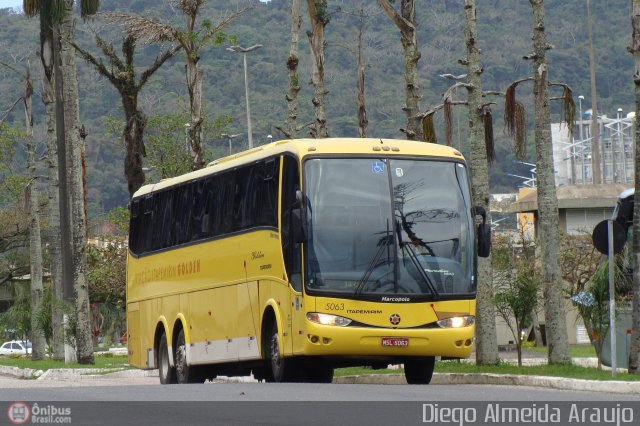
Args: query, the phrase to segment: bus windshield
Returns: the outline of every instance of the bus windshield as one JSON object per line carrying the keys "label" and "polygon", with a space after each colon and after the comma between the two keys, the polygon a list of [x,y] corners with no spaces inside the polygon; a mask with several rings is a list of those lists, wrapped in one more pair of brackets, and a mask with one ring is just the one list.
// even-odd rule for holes
{"label": "bus windshield", "polygon": [[469,294],[475,291],[473,276],[473,223],[466,170],[463,164],[443,161],[387,158],[315,158],[306,161],[304,167],[308,236],[306,247],[305,284],[310,292],[345,293],[352,297],[397,294],[433,297]]}

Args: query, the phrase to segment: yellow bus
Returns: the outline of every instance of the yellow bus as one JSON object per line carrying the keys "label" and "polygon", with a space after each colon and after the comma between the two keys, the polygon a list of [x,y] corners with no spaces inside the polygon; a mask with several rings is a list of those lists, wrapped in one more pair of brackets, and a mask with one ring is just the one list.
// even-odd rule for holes
{"label": "yellow bus", "polygon": [[[212,162],[206,168],[140,188],[132,198],[127,273],[128,348],[130,363],[138,368],[159,370],[161,384],[202,382],[220,375],[253,375],[257,380],[332,382],[334,368],[359,365],[379,368],[402,363],[408,383],[427,384],[431,380],[436,356],[462,358],[470,355],[474,335],[476,255],[488,256],[491,238],[484,210],[471,206],[468,172],[464,158],[457,150],[436,144],[390,139],[334,139],[282,140]],[[475,227],[475,215],[483,215],[483,223]]]}

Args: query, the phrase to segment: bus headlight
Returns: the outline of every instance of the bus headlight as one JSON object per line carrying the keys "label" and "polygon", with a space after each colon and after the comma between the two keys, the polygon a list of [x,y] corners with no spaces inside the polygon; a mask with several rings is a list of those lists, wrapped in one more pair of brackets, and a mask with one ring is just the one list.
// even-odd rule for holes
{"label": "bus headlight", "polygon": [[460,317],[452,317],[444,319],[437,321],[437,325],[443,328],[458,328],[470,326],[475,323],[475,316],[462,316]]}
{"label": "bus headlight", "polygon": [[306,318],[310,321],[316,323],[324,325],[341,326],[345,326],[349,325],[353,320],[339,316],[328,314],[311,312],[306,314]]}

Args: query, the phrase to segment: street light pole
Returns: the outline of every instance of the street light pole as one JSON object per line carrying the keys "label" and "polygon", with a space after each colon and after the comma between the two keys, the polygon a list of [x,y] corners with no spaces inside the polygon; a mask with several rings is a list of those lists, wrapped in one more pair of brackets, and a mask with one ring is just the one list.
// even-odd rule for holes
{"label": "street light pole", "polygon": [[228,134],[224,133],[220,135],[228,139],[229,153],[230,156],[232,153],[232,139],[237,137],[241,135],[239,134]]}
{"label": "street light pole", "polygon": [[257,44],[248,48],[244,48],[238,45],[230,46],[226,50],[234,52],[242,52],[243,54],[244,77],[245,89],[246,105],[247,125],[248,141],[249,149],[253,148],[252,130],[251,121],[250,108],[249,85],[248,79],[247,60],[247,53],[263,46],[261,44]]}
{"label": "street light pole", "polygon": [[187,153],[191,152],[190,151],[189,138],[189,131],[191,126],[190,123],[186,123],[184,124],[185,134],[185,144]]}
{"label": "street light pole", "polygon": [[585,172],[584,159],[585,153],[583,131],[583,124],[582,119],[583,121],[582,108],[581,103],[585,96],[581,95],[578,96],[579,104],[579,119],[580,117],[579,123],[580,153],[581,180],[583,184],[586,184],[585,176]]}

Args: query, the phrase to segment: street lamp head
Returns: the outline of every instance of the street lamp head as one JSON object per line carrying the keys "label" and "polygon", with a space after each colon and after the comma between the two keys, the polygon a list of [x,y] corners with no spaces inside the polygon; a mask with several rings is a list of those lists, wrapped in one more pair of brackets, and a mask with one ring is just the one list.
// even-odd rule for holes
{"label": "street lamp head", "polygon": [[584,98],[584,96],[583,95],[579,95],[578,98],[578,99],[583,100]]}
{"label": "street lamp head", "polygon": [[234,45],[226,48],[226,50],[234,52],[242,52],[244,53],[252,51],[257,49],[263,46],[262,44],[257,44],[247,48],[242,47],[238,45]]}
{"label": "street lamp head", "polygon": [[617,111],[621,113],[623,110],[622,108],[618,108]]}

